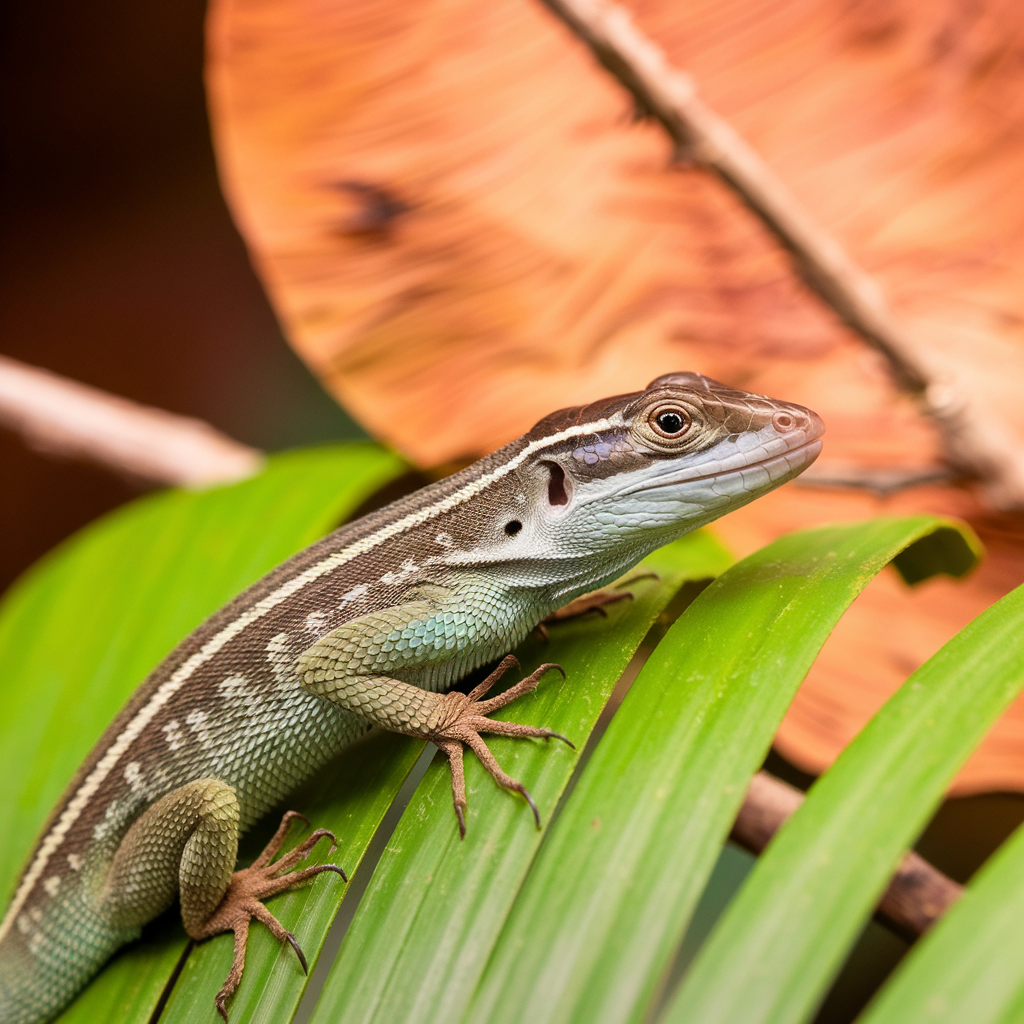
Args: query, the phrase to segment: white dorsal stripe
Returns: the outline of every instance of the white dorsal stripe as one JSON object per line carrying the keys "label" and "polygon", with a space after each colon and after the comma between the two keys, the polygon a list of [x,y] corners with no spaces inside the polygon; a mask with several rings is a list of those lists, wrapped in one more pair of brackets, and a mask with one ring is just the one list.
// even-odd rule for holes
{"label": "white dorsal stripe", "polygon": [[621,413],[610,417],[568,428],[556,434],[533,441],[507,462],[467,484],[447,497],[398,520],[338,551],[284,583],[275,591],[241,614],[188,659],[161,685],[120,734],[82,783],[42,842],[36,855],[24,876],[0,926],[0,942],[4,938],[51,857],[121,757],[159,711],[196,671],[246,628],[310,583],[379,545],[394,536],[455,508],[515,469],[538,450],[571,438],[623,425]]}

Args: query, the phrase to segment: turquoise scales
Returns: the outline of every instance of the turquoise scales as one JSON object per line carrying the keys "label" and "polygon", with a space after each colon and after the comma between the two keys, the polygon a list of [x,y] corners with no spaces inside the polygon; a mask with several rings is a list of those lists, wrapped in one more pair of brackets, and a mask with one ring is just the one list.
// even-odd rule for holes
{"label": "turquoise scales", "polygon": [[238,836],[366,728],[375,725],[433,740],[451,762],[455,811],[463,828],[463,748],[469,745],[499,783],[529,795],[499,768],[479,735],[484,732],[550,737],[548,730],[491,720],[489,714],[536,686],[540,670],[496,698],[444,692],[465,674],[510,650],[543,619],[578,596],[614,580],[651,550],[775,488],[804,469],[820,451],[821,421],[807,409],[731,389],[696,374],[673,374],[654,381],[645,391],[551,414],[526,435],[463,471],[337,531],[279,567],[205,622],[157,667],[98,743],[61,800],[31,856],[0,928],[0,1024],[30,1024],[56,1015],[118,947],[178,897],[187,931],[196,938],[234,930],[237,956],[216,1004],[222,1013],[242,973],[249,920],[255,916],[283,940],[293,942],[261,901],[329,866],[296,868],[323,832],[315,832],[295,851],[273,862],[289,819],[252,869],[234,872]]}

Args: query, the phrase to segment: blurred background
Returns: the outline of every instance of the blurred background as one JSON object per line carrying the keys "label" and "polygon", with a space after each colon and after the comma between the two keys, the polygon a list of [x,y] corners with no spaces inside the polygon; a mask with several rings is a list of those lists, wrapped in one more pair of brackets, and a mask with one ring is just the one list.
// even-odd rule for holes
{"label": "blurred background", "polygon": [[[554,408],[641,386],[660,373],[687,368],[814,407],[830,427],[822,466],[859,471],[943,472],[936,431],[893,386],[883,362],[801,283],[777,242],[721,181],[673,152],[657,125],[636,122],[630,98],[545,9],[529,0],[424,4],[219,1],[212,10],[208,97],[204,89],[204,4],[195,1],[3,3],[3,193],[0,353],[149,405],[205,420],[231,437],[265,450],[372,434],[430,471],[493,449]],[[883,286],[895,309],[956,386],[1024,438],[1024,205],[1018,189],[1024,166],[1024,16],[1013,3],[722,0],[679,5],[648,0],[634,6],[638,22],[695,81],[700,94],[750,140],[817,218]],[[738,556],[795,527],[879,514],[927,511],[962,515],[980,532],[990,555],[968,584],[936,580],[910,591],[888,575],[871,585],[830,639],[781,730],[769,769],[805,787],[908,674],[971,618],[1024,579],[1022,513],[995,507],[971,484],[954,479],[882,495],[868,488],[787,487],[716,527]],[[143,486],[97,466],[36,454],[15,434],[0,429],[0,587],[79,527],[141,493]],[[973,758],[918,849],[961,882],[1024,816],[1024,708],[1017,704]],[[907,947],[873,923],[821,1014],[821,1024],[847,1021]],[[750,865],[746,854],[730,849],[694,923],[694,936],[709,924]]]}
{"label": "blurred background", "polygon": [[[781,729],[778,748],[804,770],[819,772],[906,677],[959,628],[1024,578],[1024,403],[1024,206],[1017,186],[1024,169],[1024,20],[1014,3],[816,0],[634,3],[636,23],[807,209],[823,238],[841,243],[880,287],[943,392],[1001,433],[1021,480],[1016,507],[947,469],[941,435],[912,399],[895,387],[885,361],[801,280],[784,248],[726,181],[672,145],[656,121],[637,118],[633,99],[551,12],[532,0],[405,5],[384,0],[339,3],[221,0],[137,7],[106,1],[94,6],[4,4],[2,353],[145,404],[203,419],[236,440],[267,450],[369,433],[434,473],[498,447],[556,408],[643,386],[659,374],[684,368],[814,407],[828,423],[825,452],[812,472],[861,481],[855,488],[788,486],[715,525],[738,557],[799,526],[887,513],[940,512],[967,518],[988,547],[988,559],[967,584],[937,580],[911,591],[886,576],[871,586],[831,638]],[[3,430],[0,581],[6,583],[72,530],[139,492],[139,485],[87,464],[38,456]],[[1024,705],[1014,707],[958,778],[957,793],[1024,788]],[[886,492],[864,485],[880,475],[927,482]]]}
{"label": "blurred background", "polygon": [[[287,346],[226,207],[218,182],[203,91],[204,3],[157,1],[143,6],[117,1],[83,5],[59,0],[32,5],[5,1],[2,6],[3,156],[0,352],[143,403],[201,418],[241,441],[269,450],[362,434]],[[139,493],[141,487],[97,466],[35,454],[14,434],[0,429],[0,589],[67,534]]]}

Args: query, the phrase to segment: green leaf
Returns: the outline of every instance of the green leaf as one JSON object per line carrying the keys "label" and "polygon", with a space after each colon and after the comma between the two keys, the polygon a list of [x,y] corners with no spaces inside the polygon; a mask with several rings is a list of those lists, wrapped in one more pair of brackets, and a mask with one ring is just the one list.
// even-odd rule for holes
{"label": "green leaf", "polygon": [[783,714],[820,647],[840,615],[873,576],[896,555],[941,530],[944,543],[927,545],[940,560],[927,566],[932,571],[962,572],[972,562],[973,537],[948,522],[926,516],[823,528],[786,536],[733,567],[709,587],[675,624],[645,666],[545,840],[515,904],[464,1021],[621,1023],[643,1018],[712,869],[754,771],[760,765]]}
{"label": "green leaf", "polygon": [[[704,951],[669,1020],[793,1021],[806,1019],[905,849],[924,825],[960,764],[1024,685],[1024,587],[1020,587],[983,613],[909,678],[815,786],[801,809],[778,835]],[[915,1024],[921,1022],[992,1024],[1024,1020],[1024,831],[1018,831],[974,880],[963,897],[911,953],[862,1020],[866,1024]]]}
{"label": "green leaf", "polygon": [[1024,685],[1024,587],[1000,600],[959,633],[907,680],[811,789],[805,802],[775,837],[699,955],[664,1021],[671,1022],[795,1024],[810,1018],[905,851],[927,822],[959,767]]}
{"label": "green leaf", "polygon": [[1024,828],[1019,828],[970,882],[963,896],[913,949],[862,1016],[858,1024],[1017,1024],[1024,1019]]}
{"label": "green leaf", "polygon": [[[343,943],[337,961],[312,1018],[314,1022],[448,1021],[461,1016],[541,838],[522,799],[498,788],[472,755],[466,757],[469,806],[467,838],[460,842],[452,809],[450,775],[446,761],[434,761],[391,839]],[[698,532],[660,551],[640,565],[659,574],[659,582],[639,581],[631,587],[636,600],[611,607],[608,620],[593,618],[552,627],[550,645],[527,643],[518,653],[526,672],[543,660],[562,663],[568,678],[563,682],[554,672],[545,677],[536,693],[508,707],[498,718],[547,726],[570,737],[577,745],[577,752],[561,744],[488,737],[488,743],[505,770],[528,785],[546,822],[568,782],[583,746],[620,676],[660,612],[684,582],[714,576],[730,562],[726,553],[706,534]]]}
{"label": "green leaf", "polygon": [[[166,492],[138,500],[80,532],[41,561],[12,588],[0,608],[0,663],[4,668],[0,692],[0,889],[8,890],[48,812],[97,738],[136,686],[170,649],[201,621],[254,580],[333,527],[403,466],[397,457],[371,444],[348,444],[275,456],[261,475],[233,486],[199,493]],[[184,933],[169,925],[153,939],[123,952],[61,1019],[91,1021],[117,1018],[146,1020],[180,953]]]}

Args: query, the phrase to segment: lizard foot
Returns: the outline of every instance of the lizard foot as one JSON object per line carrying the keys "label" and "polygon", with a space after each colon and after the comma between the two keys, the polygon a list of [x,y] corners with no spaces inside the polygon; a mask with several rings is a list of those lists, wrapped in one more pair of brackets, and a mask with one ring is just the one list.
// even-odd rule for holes
{"label": "lizard foot", "polygon": [[582,595],[552,613],[535,627],[535,631],[545,641],[549,639],[547,626],[578,618],[594,612],[607,619],[606,606],[626,600],[633,600],[634,596],[631,591],[622,589],[642,580],[651,578],[658,579],[657,573],[643,572],[621,581],[612,588],[604,589]]}
{"label": "lizard foot", "polygon": [[228,1021],[226,1003],[238,986],[244,970],[249,923],[254,918],[265,924],[274,936],[292,946],[304,971],[308,975],[308,965],[294,934],[283,927],[261,901],[273,895],[294,888],[323,871],[335,871],[347,882],[347,877],[340,866],[329,864],[316,865],[295,871],[290,870],[308,855],[321,839],[330,838],[334,850],[335,836],[327,829],[317,829],[299,845],[275,862],[270,863],[282,846],[292,820],[298,818],[309,823],[303,814],[289,810],[284,816],[277,831],[256,860],[249,867],[234,872],[225,896],[196,938],[208,937],[225,931],[234,931],[234,956],[232,966],[215,1000],[216,1009],[224,1021]]}
{"label": "lizard foot", "polygon": [[442,695],[435,720],[437,724],[429,737],[448,758],[452,777],[453,800],[461,837],[466,834],[465,811],[467,806],[463,760],[464,746],[469,746],[498,784],[521,794],[532,809],[538,829],[541,823],[539,812],[534,800],[524,786],[503,771],[481,737],[482,732],[510,736],[560,739],[574,749],[574,745],[565,737],[548,729],[513,723],[491,720],[487,716],[525,694],[534,691],[542,675],[553,668],[564,674],[559,664],[545,664],[501,694],[488,700],[481,699],[508,669],[520,663],[513,655],[508,655],[488,677],[468,694],[454,692]]}

